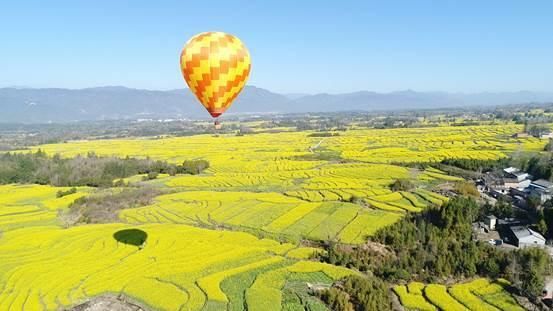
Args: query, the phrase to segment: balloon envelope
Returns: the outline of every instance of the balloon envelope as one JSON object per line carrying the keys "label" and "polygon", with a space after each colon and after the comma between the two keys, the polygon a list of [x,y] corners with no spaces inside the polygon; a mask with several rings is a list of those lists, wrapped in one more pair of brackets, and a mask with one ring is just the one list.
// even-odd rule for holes
{"label": "balloon envelope", "polygon": [[180,59],[181,70],[184,78],[190,89],[213,117],[217,117],[226,111],[244,87],[248,79],[251,67],[249,52],[242,42],[235,36],[221,32],[205,32],[192,37],[185,45],[182,51]]}

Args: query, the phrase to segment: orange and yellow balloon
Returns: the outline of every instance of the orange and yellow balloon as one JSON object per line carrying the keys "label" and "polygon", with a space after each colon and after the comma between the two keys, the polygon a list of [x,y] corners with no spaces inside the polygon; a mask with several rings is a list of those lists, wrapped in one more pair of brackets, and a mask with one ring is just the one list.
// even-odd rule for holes
{"label": "orange and yellow balloon", "polygon": [[192,37],[184,46],[180,58],[181,71],[188,86],[212,117],[216,118],[226,111],[244,87],[248,79],[251,67],[249,52],[243,43],[235,36],[221,32],[205,32]]}

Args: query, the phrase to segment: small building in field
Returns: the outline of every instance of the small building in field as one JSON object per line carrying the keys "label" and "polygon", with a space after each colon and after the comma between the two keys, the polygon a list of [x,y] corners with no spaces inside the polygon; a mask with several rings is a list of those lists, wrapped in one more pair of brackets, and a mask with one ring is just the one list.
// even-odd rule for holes
{"label": "small building in field", "polygon": [[528,133],[522,132],[521,133],[517,133],[512,136],[514,138],[527,138],[531,137]]}
{"label": "small building in field", "polygon": [[546,132],[540,133],[539,138],[542,139],[548,139],[553,138],[553,132],[547,131],[549,132]]}
{"label": "small building in field", "polygon": [[497,218],[497,217],[493,215],[490,215],[485,218],[485,224],[489,229],[490,230],[496,230]]}
{"label": "small building in field", "polygon": [[530,247],[544,247],[546,240],[541,234],[525,226],[512,226],[510,228],[512,232],[514,239],[514,243],[517,247],[521,248]]}

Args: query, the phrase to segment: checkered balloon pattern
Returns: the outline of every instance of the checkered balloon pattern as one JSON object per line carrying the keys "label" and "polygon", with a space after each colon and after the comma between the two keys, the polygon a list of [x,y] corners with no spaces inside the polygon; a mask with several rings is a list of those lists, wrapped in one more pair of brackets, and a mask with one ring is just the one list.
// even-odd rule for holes
{"label": "checkered balloon pattern", "polygon": [[213,117],[217,117],[226,111],[244,87],[248,79],[251,67],[249,52],[242,42],[235,36],[221,32],[205,32],[192,37],[185,45],[181,54],[180,63],[183,76],[190,89]]}

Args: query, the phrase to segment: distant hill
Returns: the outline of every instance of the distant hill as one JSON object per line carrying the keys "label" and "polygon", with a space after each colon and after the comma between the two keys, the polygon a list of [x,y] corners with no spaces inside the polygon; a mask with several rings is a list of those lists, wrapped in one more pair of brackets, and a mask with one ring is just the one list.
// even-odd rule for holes
{"label": "distant hill", "polygon": [[[156,118],[205,118],[209,116],[189,91],[185,89],[162,91],[147,90],[108,86],[82,89],[66,89],[50,88],[44,89],[22,88],[0,88],[0,122],[61,122],[90,120]],[[364,91],[344,94],[279,94],[252,86],[247,86],[238,98],[236,103],[228,110],[227,115],[242,113],[267,113],[322,112],[359,110],[364,111],[455,107],[473,105],[497,105],[535,102],[553,102],[553,93],[522,92],[461,94],[455,93],[402,91],[389,93],[380,93]]]}
{"label": "distant hill", "polygon": [[357,110],[365,111],[386,110],[442,108],[470,106],[490,106],[511,104],[553,102],[553,93],[518,92],[506,93],[480,93],[470,94],[435,92],[417,92],[409,90],[387,93],[380,93],[365,91],[343,94],[319,94],[301,97],[295,100],[296,105],[293,107],[311,107],[307,110],[316,111]]}

